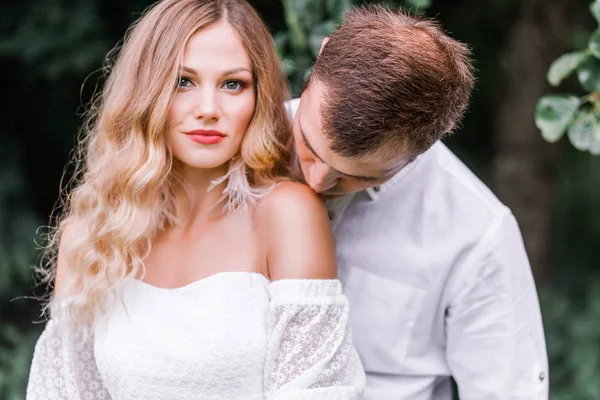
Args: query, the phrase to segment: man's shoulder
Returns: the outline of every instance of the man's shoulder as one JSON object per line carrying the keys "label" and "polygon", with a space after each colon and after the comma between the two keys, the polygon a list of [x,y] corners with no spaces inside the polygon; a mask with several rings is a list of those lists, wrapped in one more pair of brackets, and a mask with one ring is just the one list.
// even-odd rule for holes
{"label": "man's shoulder", "polygon": [[449,201],[456,201],[455,207],[462,207],[465,212],[481,212],[492,216],[505,215],[509,210],[483,181],[443,143],[439,142],[427,153],[430,159],[425,162],[425,169],[431,169],[430,174],[432,175],[429,188],[433,192],[444,196]]}
{"label": "man's shoulder", "polygon": [[371,212],[361,213],[362,217],[382,220],[396,231],[403,232],[411,232],[419,226],[428,237],[445,238],[450,237],[461,238],[469,242],[477,241],[489,228],[508,215],[510,211],[477,176],[442,143],[438,143],[418,158],[410,169],[387,187],[382,186],[378,193],[374,193]]}

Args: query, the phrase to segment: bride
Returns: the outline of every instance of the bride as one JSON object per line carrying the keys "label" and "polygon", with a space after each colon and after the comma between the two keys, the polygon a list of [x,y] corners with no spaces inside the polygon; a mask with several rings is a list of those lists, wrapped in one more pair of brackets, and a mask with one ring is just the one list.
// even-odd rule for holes
{"label": "bride", "polygon": [[255,11],[243,0],[163,0],[154,5],[129,30],[102,93],[89,112],[80,149],[82,166],[78,184],[65,200],[65,210],[51,236],[50,258],[44,269],[46,281],[56,283],[49,307],[52,316],[36,345],[26,399],[359,399],[364,385],[364,373],[349,331],[348,304],[337,281],[333,238],[324,206],[309,188],[290,179],[290,130],[283,105],[287,92],[271,37]]}

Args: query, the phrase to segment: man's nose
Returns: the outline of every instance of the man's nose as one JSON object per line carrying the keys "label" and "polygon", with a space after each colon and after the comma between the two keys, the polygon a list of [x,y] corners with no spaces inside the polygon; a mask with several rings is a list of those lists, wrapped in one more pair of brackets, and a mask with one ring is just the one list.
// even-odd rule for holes
{"label": "man's nose", "polygon": [[196,119],[214,120],[220,118],[220,110],[218,102],[217,95],[215,91],[207,88],[208,89],[200,90],[196,98],[196,102],[194,110],[194,115]]}
{"label": "man's nose", "polygon": [[308,179],[308,184],[315,192],[320,193],[325,191],[333,187],[337,184],[337,178],[334,172],[330,167],[323,163],[319,162],[315,162],[310,169],[310,173]]}

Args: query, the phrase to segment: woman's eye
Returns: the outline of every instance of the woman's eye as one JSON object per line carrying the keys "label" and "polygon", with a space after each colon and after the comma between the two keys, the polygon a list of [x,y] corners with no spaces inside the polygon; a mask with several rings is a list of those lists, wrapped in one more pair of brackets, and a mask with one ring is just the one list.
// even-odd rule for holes
{"label": "woman's eye", "polygon": [[188,78],[180,77],[178,80],[177,87],[179,88],[183,88],[190,87],[192,83]]}
{"label": "woman's eye", "polygon": [[224,86],[227,90],[236,91],[237,91],[243,88],[243,86],[241,82],[239,81],[229,81],[225,82]]}

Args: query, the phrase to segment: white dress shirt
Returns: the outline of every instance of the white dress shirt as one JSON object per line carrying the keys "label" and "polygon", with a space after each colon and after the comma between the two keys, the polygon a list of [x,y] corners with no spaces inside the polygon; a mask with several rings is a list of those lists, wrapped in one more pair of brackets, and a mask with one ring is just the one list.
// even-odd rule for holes
{"label": "white dress shirt", "polygon": [[[353,336],[367,374],[365,400],[448,400],[452,398],[450,376],[457,381],[460,400],[492,400],[501,399],[544,400],[548,399],[548,365],[542,321],[536,289],[518,225],[510,210],[442,143],[438,143],[383,185],[332,201],[328,205],[337,242],[338,274],[350,303]],[[297,100],[288,104],[292,116],[297,108]]]}

